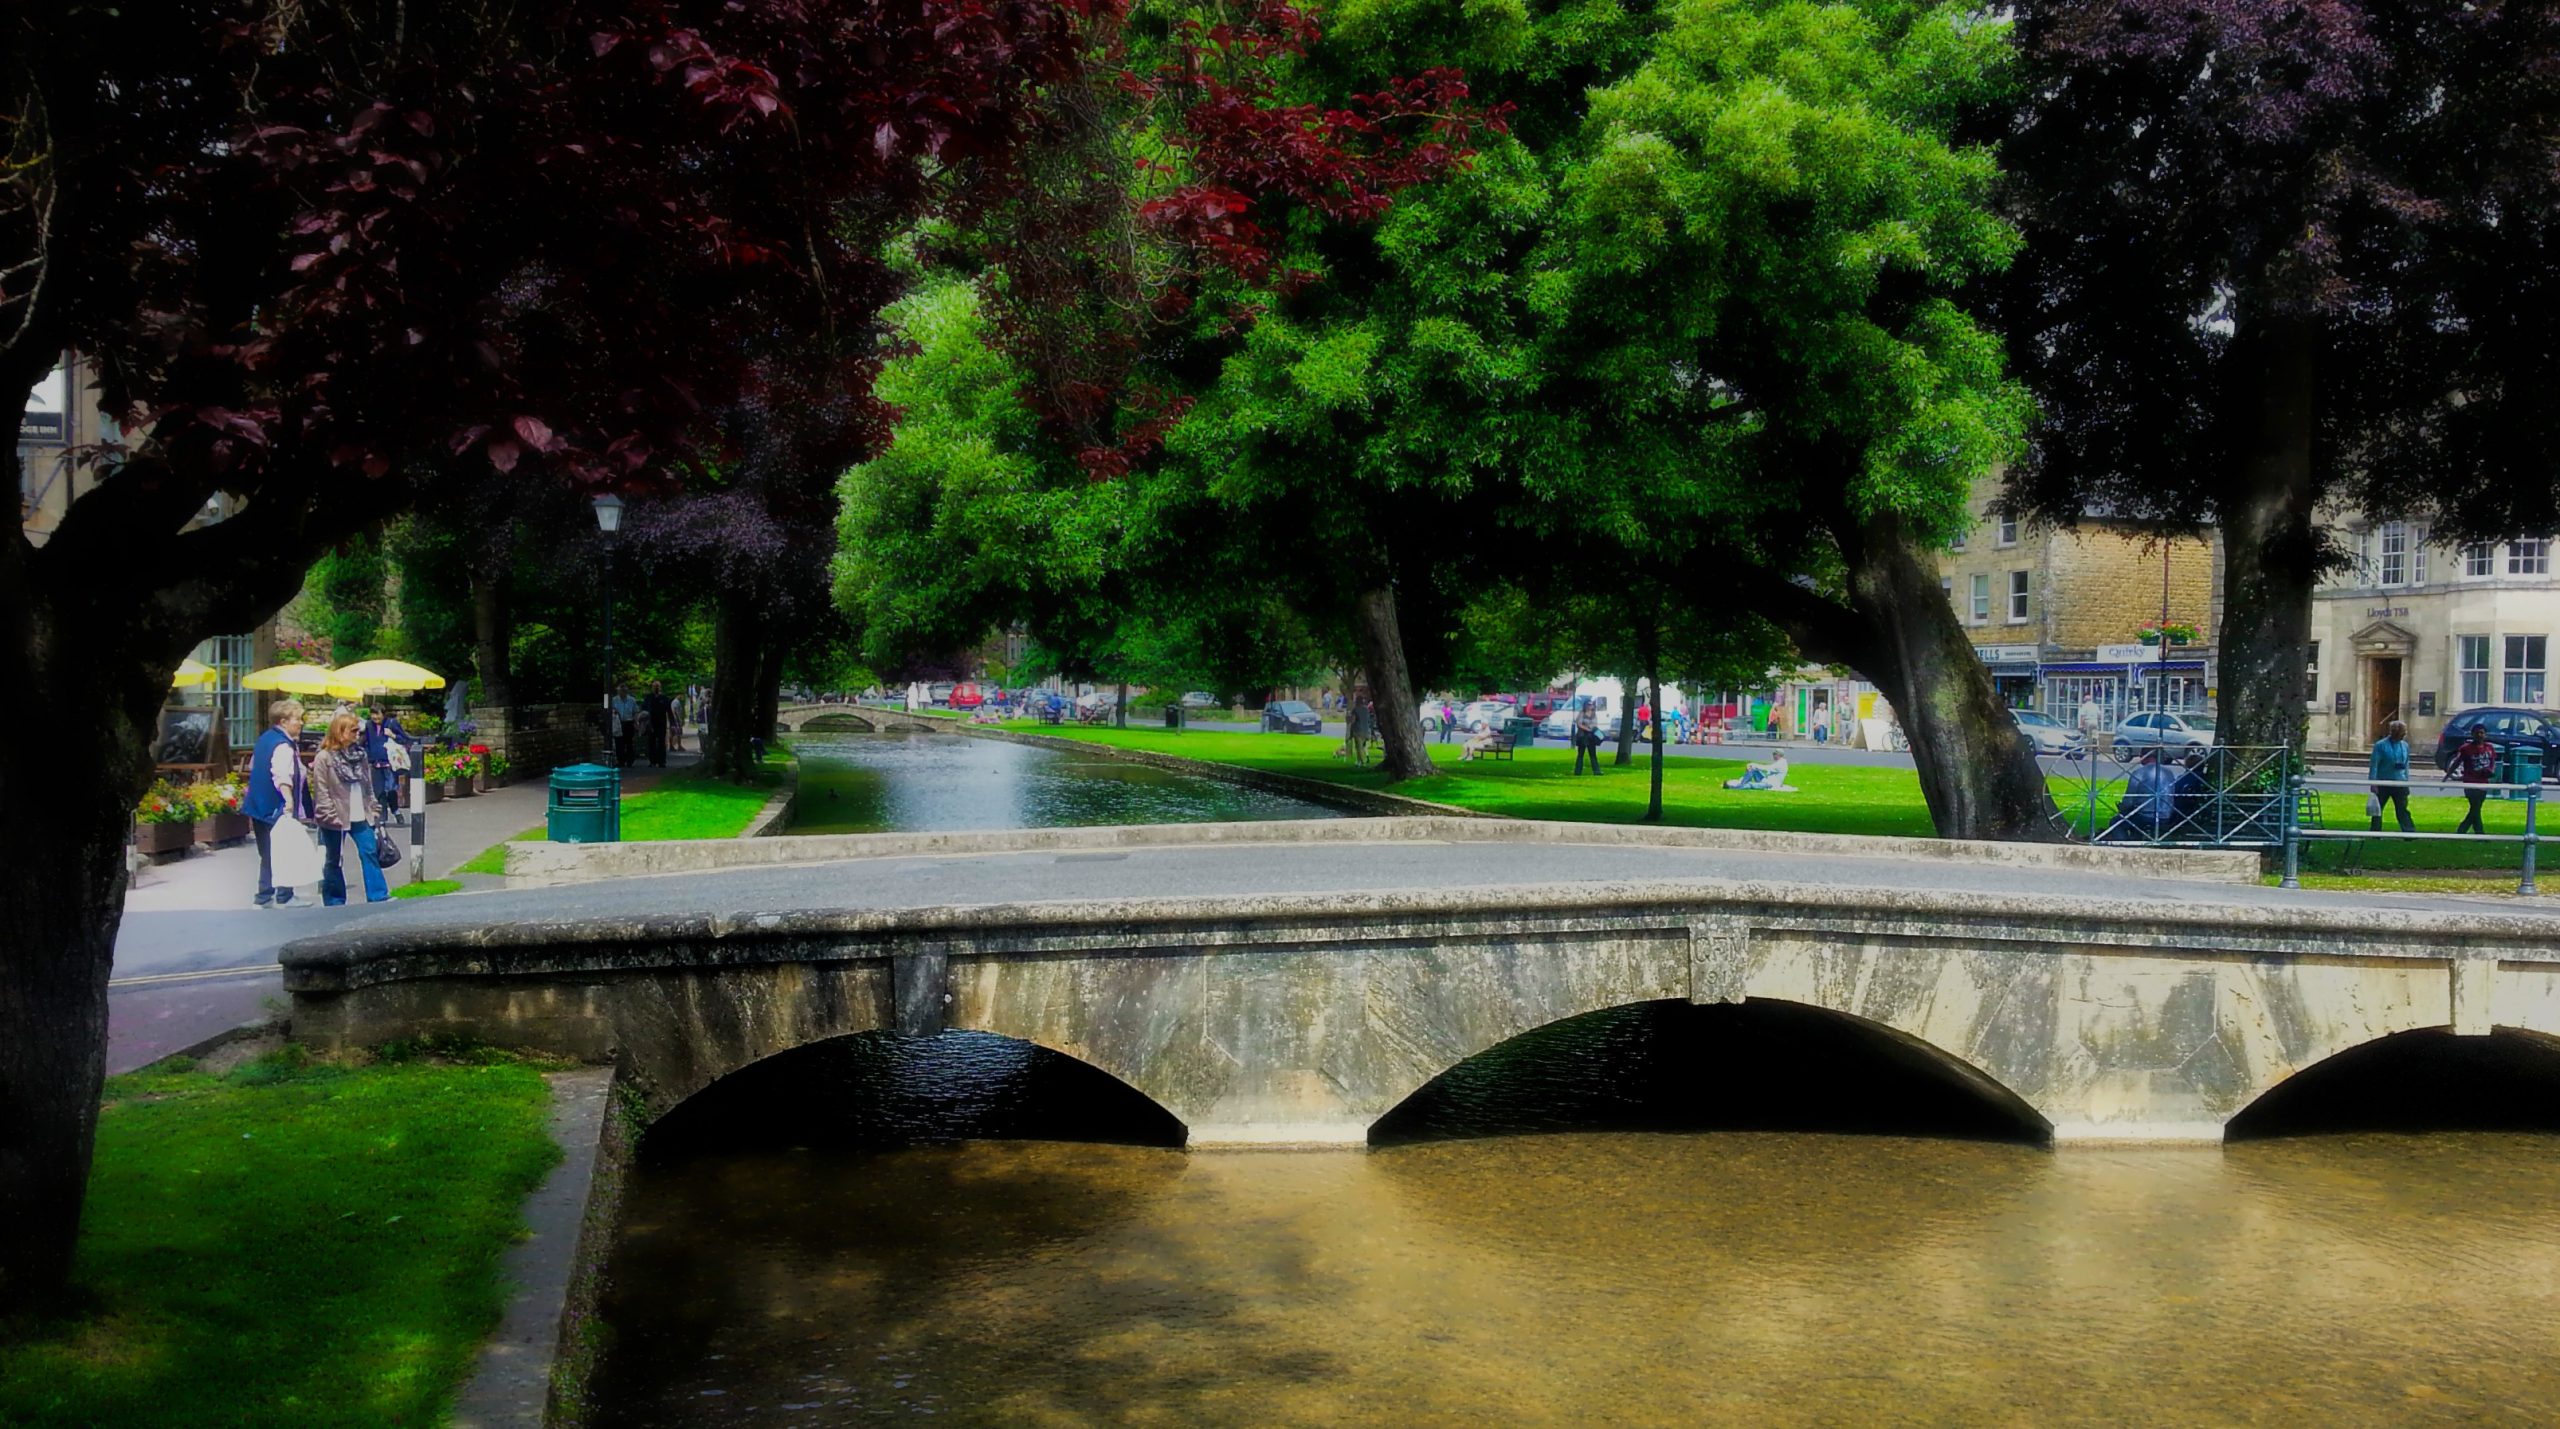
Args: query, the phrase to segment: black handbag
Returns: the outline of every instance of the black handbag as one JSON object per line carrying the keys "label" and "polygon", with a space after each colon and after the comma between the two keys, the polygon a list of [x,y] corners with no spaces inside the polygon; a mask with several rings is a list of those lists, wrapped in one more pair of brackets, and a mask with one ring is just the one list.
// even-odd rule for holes
{"label": "black handbag", "polygon": [[396,839],[384,830],[378,830],[375,842],[374,859],[377,867],[387,870],[398,866],[403,858]]}

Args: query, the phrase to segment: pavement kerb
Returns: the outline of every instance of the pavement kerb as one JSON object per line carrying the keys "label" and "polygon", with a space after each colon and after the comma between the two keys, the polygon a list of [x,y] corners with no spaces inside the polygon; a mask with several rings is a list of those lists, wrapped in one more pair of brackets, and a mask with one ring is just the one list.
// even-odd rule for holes
{"label": "pavement kerb", "polygon": [[2042,868],[2220,883],[2255,883],[2259,868],[2255,853],[2190,850],[2142,850],[2017,843],[1429,816],[1327,820],[798,836],[772,838],[564,845],[533,842],[508,844],[509,888],[540,887],[616,878],[880,858],[1246,845],[1425,842],[1531,843],[1795,853]]}
{"label": "pavement kerb", "polygon": [[591,1356],[581,1353],[580,1322],[570,1313],[577,1306],[591,1311],[599,1264],[610,1239],[618,1195],[595,1196],[601,1185],[619,1189],[622,1150],[611,1130],[615,1073],[610,1067],[590,1067],[545,1075],[551,1094],[550,1132],[564,1158],[526,1199],[523,1212],[528,1235],[505,1252],[504,1273],[513,1288],[499,1327],[483,1345],[472,1373],[457,1396],[450,1422],[454,1429],[542,1429],[546,1423],[567,1422],[552,1414],[556,1366],[574,1366],[580,1379]]}
{"label": "pavement kerb", "polygon": [[742,839],[753,839],[779,834],[788,827],[794,810],[800,773],[800,764],[796,755],[784,746],[785,766],[781,785],[738,836]]}

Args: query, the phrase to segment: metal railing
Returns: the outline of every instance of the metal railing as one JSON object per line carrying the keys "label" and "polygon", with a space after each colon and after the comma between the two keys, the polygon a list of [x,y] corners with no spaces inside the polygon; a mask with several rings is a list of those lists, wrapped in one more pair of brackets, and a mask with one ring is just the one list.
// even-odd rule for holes
{"label": "metal railing", "polygon": [[2525,805],[2522,832],[2459,833],[2328,827],[2318,796],[2323,789],[2353,794],[2362,820],[2366,797],[2378,789],[2431,790],[2426,779],[2383,781],[2337,775],[2314,777],[2289,746],[2253,747],[2197,746],[2148,749],[2121,760],[2105,749],[2060,760],[2054,785],[2059,813],[2073,838],[2093,843],[2145,847],[2281,850],[2285,888],[2298,888],[2305,843],[2376,841],[2522,844],[2522,866],[2518,894],[2537,895],[2540,783],[2445,784],[2444,795],[2476,791]]}
{"label": "metal railing", "polygon": [[[2285,845],[2285,867],[2282,887],[2299,888],[2299,848],[2303,840],[2367,840],[2386,839],[2445,842],[2520,842],[2522,846],[2521,873],[2517,891],[2520,896],[2537,896],[2538,807],[2543,785],[2532,783],[2457,783],[2450,786],[2451,792],[2484,791],[2525,802],[2524,825],[2522,833],[2439,833],[2392,829],[2340,830],[2297,826]],[[2417,780],[2302,779],[2297,782],[2306,790],[2332,788],[2368,794],[2385,789],[2414,790]]]}

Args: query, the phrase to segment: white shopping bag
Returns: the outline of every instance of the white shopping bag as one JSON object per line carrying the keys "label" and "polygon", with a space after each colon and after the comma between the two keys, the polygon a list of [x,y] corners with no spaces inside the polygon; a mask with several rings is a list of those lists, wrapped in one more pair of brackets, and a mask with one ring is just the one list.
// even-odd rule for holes
{"label": "white shopping bag", "polygon": [[291,819],[283,819],[274,824],[270,839],[271,883],[278,888],[319,884],[322,875],[323,855],[317,831]]}

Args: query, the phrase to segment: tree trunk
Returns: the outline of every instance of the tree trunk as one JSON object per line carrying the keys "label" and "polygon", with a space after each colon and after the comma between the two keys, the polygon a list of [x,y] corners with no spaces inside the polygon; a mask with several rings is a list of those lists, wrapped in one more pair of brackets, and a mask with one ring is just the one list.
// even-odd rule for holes
{"label": "tree trunk", "polygon": [[2224,611],[2219,639],[2218,742],[2229,747],[2301,746],[2305,730],[2302,688],[2319,547],[2313,522],[2315,497],[2311,453],[2317,333],[2307,320],[2272,320],[2238,355],[2242,371],[2234,376],[2235,399],[2251,405],[2235,417],[2248,431],[2244,454],[2220,513],[2225,548]]}
{"label": "tree trunk", "polygon": [[511,572],[503,567],[493,572],[476,568],[470,576],[475,648],[475,670],[479,680],[481,702],[495,706],[512,705],[511,648],[513,629],[513,612],[510,596]]}
{"label": "tree trunk", "polygon": [[760,611],[754,619],[759,635],[759,653],[754,686],[753,732],[769,741],[774,737],[778,719],[780,692],[787,649],[784,642],[771,633],[769,623]]}
{"label": "tree trunk", "polygon": [[2051,842],[2064,836],[2048,786],[2030,742],[1999,700],[1991,680],[1940,585],[1934,549],[1912,536],[1896,517],[1877,517],[1860,522],[1842,545],[1848,557],[1852,605],[1868,635],[1862,657],[1807,652],[1854,666],[1885,691],[1903,725],[1936,830],[1942,837]]}
{"label": "tree trunk", "polygon": [[1405,653],[1393,589],[1383,585],[1360,592],[1355,605],[1355,632],[1363,662],[1373,687],[1371,692],[1383,754],[1382,763],[1391,781],[1439,773],[1432,761],[1421,725],[1418,693],[1413,686]]}
{"label": "tree trunk", "polygon": [[1635,713],[1638,701],[1636,695],[1640,677],[1632,673],[1621,674],[1621,717],[1613,762],[1617,766],[1631,765],[1635,736]]}
{"label": "tree trunk", "polygon": [[1654,708],[1650,741],[1651,749],[1650,796],[1644,822],[1659,822],[1663,819],[1664,727],[1666,723],[1660,671],[1660,629],[1658,616],[1649,616],[1639,636]]}
{"label": "tree trunk", "polygon": [[1118,683],[1116,691],[1114,724],[1116,728],[1125,729],[1127,724],[1128,686],[1125,680]]}
{"label": "tree trunk", "polygon": [[23,544],[0,560],[0,679],[37,709],[78,714],[45,720],[42,736],[0,741],[0,806],[18,815],[0,822],[0,907],[8,914],[0,938],[0,1308],[50,1306],[67,1289],[92,1153],[106,1044],[107,988],[128,877],[125,848],[134,807],[151,780],[150,742],[168,681],[184,649],[147,650],[152,640],[101,618],[86,597],[69,603],[84,619],[68,619],[32,586]]}
{"label": "tree trunk", "polygon": [[754,765],[749,739],[756,733],[761,669],[760,624],[752,607],[742,599],[722,599],[715,610],[714,654],[715,666],[710,711],[710,734],[704,748],[704,759],[714,776],[734,780],[746,779]]}

